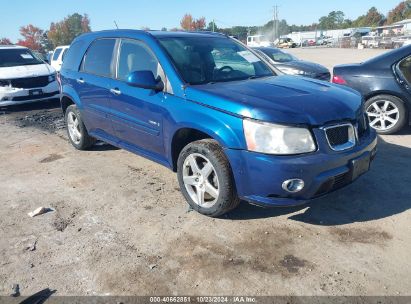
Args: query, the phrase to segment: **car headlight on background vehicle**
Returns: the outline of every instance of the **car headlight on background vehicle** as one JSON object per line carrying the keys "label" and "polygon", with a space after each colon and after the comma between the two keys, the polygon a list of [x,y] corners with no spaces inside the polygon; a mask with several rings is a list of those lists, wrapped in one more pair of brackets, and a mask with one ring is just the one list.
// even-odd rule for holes
{"label": "car headlight on background vehicle", "polygon": [[56,79],[56,74],[52,74],[48,76],[48,81],[50,82],[54,82]]}
{"label": "car headlight on background vehicle", "polygon": [[301,70],[293,68],[287,67],[279,67],[280,71],[281,71],[286,74],[289,75],[303,76],[307,76],[311,77],[315,75],[315,73],[309,72],[308,72]]}
{"label": "car headlight on background vehicle", "polygon": [[310,131],[308,129],[301,127],[293,127],[262,122],[254,121],[256,120],[244,119],[243,124],[244,132],[248,150],[261,153],[283,155],[308,153],[316,150],[316,146]]}

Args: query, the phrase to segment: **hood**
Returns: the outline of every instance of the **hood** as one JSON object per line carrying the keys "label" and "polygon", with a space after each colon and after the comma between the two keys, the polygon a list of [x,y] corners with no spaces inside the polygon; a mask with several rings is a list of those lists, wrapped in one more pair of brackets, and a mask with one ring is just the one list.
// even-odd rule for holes
{"label": "hood", "polygon": [[289,124],[297,124],[322,125],[330,121],[355,120],[361,112],[362,98],[360,94],[351,89],[324,82],[306,78],[289,76],[276,76],[249,80],[192,86],[186,88],[186,98],[214,108],[240,116],[269,122]]}
{"label": "hood", "polygon": [[296,68],[296,69],[317,74],[320,74],[329,72],[329,70],[325,67],[319,64],[307,61],[298,60],[294,60],[296,61],[292,61],[283,63],[280,63],[275,65],[279,68],[283,66],[283,67],[287,67]]}
{"label": "hood", "polygon": [[9,79],[24,78],[49,75],[55,72],[55,71],[52,67],[47,64],[43,64],[31,65],[27,65],[11,67],[1,67],[0,70],[0,79]]}

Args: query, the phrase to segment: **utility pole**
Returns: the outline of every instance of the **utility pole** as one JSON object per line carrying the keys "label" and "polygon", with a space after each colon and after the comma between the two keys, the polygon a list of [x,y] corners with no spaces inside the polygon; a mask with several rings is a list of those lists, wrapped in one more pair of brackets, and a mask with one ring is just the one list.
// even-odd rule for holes
{"label": "utility pole", "polygon": [[274,5],[276,6],[273,6],[273,41],[275,41],[278,37],[278,19],[279,9],[278,5]]}
{"label": "utility pole", "polygon": [[212,20],[213,24],[212,27],[212,31],[215,32],[215,19]]}

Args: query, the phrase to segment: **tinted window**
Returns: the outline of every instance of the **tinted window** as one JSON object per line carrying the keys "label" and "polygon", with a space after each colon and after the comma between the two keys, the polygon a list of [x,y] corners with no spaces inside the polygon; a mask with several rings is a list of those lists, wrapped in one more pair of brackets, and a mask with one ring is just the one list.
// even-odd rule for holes
{"label": "tinted window", "polygon": [[143,43],[138,41],[128,40],[123,40],[121,46],[119,58],[118,71],[118,79],[122,80],[126,80],[128,76],[131,72],[140,71],[152,71],[156,79],[161,74],[160,70],[161,68],[157,60],[148,47]]}
{"label": "tinted window", "polygon": [[10,67],[28,65],[32,65],[43,64],[44,62],[35,57],[31,51],[27,49],[21,49],[15,48],[17,49],[0,49],[0,67]]}
{"label": "tinted window", "polygon": [[400,62],[399,67],[399,68],[408,84],[411,84],[411,57],[408,57]]}
{"label": "tinted window", "polygon": [[66,59],[65,58],[66,52],[67,54],[68,49],[66,49],[68,48],[64,49],[62,56],[62,60]]}
{"label": "tinted window", "polygon": [[274,75],[271,69],[258,57],[245,47],[231,39],[220,37],[167,37],[158,39],[172,59],[177,69],[185,81],[190,84],[201,84],[215,82],[242,80],[250,78],[265,77]]}
{"label": "tinted window", "polygon": [[73,43],[70,47],[66,52],[64,56],[64,60],[62,68],[65,69],[76,71],[78,72],[82,54],[81,55],[82,48],[83,50],[84,42],[81,40]]}
{"label": "tinted window", "polygon": [[273,49],[262,49],[261,51],[263,52],[270,58],[276,62],[280,62],[280,63],[293,61],[298,59],[290,54],[283,52],[279,50]]}
{"label": "tinted window", "polygon": [[112,61],[116,39],[100,39],[93,42],[89,48],[83,60],[83,71],[87,73],[108,77],[113,75]]}
{"label": "tinted window", "polygon": [[57,48],[54,53],[53,58],[52,60],[55,61],[57,61],[60,55],[62,50],[61,48]]}

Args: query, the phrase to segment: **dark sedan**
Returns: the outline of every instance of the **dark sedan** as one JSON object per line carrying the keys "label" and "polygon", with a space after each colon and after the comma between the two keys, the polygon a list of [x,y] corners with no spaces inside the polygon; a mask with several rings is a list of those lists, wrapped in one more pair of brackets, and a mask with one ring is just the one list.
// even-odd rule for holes
{"label": "dark sedan", "polygon": [[285,74],[292,75],[308,77],[326,81],[330,81],[331,76],[329,70],[325,67],[319,64],[311,62],[300,60],[294,56],[290,54],[276,48],[266,47],[259,47],[254,49],[275,67]]}
{"label": "dark sedan", "polygon": [[381,55],[359,64],[352,64],[336,66],[334,70],[333,82],[339,84],[348,86],[360,92],[365,97],[365,109],[368,115],[371,127],[375,128],[379,134],[391,134],[395,133],[404,127],[409,122],[409,113],[411,109],[411,45],[387,52]]}

